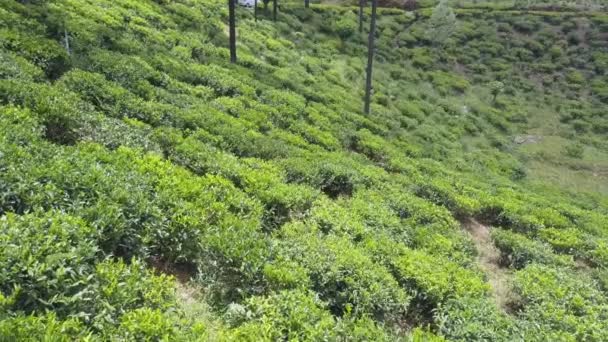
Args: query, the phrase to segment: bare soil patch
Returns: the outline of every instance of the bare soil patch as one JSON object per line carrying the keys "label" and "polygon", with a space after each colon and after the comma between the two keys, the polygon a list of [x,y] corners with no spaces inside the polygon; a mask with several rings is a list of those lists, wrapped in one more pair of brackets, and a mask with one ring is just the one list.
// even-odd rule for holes
{"label": "bare soil patch", "polygon": [[513,297],[511,291],[510,279],[511,275],[509,269],[505,268],[500,265],[501,254],[492,241],[489,227],[480,223],[472,218],[463,221],[463,226],[470,235],[478,252],[478,264],[487,276],[488,281],[491,286],[492,291],[492,295],[498,306],[507,312],[511,311],[509,304]]}

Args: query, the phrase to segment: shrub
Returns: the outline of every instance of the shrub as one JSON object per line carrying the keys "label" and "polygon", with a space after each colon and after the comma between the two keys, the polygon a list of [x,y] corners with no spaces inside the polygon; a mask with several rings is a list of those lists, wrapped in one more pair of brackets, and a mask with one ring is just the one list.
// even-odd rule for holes
{"label": "shrub", "polygon": [[1,340],[6,341],[32,341],[51,340],[65,342],[90,338],[92,334],[77,318],[71,318],[63,321],[58,319],[54,313],[47,313],[46,315],[36,316],[28,316],[18,315],[11,317],[0,319],[0,332]]}
{"label": "shrub", "polygon": [[539,230],[539,238],[549,243],[556,251],[564,253],[575,254],[580,253],[584,243],[581,231],[574,229],[563,229],[546,228]]}
{"label": "shrub", "polygon": [[138,120],[153,126],[158,126],[161,124],[170,125],[182,128],[197,128],[200,120],[190,117],[179,108],[168,104],[151,101],[145,101],[114,82],[106,80],[103,75],[76,70],[74,70],[65,74],[60,80],[60,84],[80,95],[81,98],[94,105],[96,109],[108,116],[121,119],[131,119]]}
{"label": "shrub", "polygon": [[574,144],[567,145],[564,149],[563,153],[567,156],[579,159],[583,157],[584,151],[584,147],[582,144],[578,143],[574,143]]}
{"label": "shrub", "polygon": [[436,308],[450,298],[481,297],[485,296],[489,290],[489,285],[483,281],[481,276],[450,261],[443,257],[433,256],[423,251],[413,250],[407,250],[403,255],[391,261],[400,283],[417,295],[415,300],[424,310]]}
{"label": "shrub", "polygon": [[[287,173],[287,181],[301,183],[305,183],[323,192],[333,199],[342,196],[350,197],[354,192],[356,187],[366,184],[367,178],[351,166],[353,165],[340,154],[329,154],[326,157],[310,155],[305,158],[291,158],[284,162]],[[335,156],[334,159],[328,156]]]}
{"label": "shrub", "polygon": [[76,95],[65,90],[59,87],[53,87],[48,85],[25,82],[20,82],[13,80],[0,80],[0,102],[17,104],[29,108],[38,117],[40,121],[45,127],[45,134],[48,139],[59,144],[74,144],[78,139],[80,129],[87,123],[93,120],[92,107],[87,103],[79,99]]}
{"label": "shrub", "polygon": [[441,93],[447,94],[453,91],[458,92],[463,92],[469,88],[470,86],[469,82],[464,78],[456,75],[440,71],[434,71],[429,73],[431,80]]}
{"label": "shrub", "polygon": [[326,237],[318,237],[308,232],[309,228],[301,223],[293,223],[283,227],[282,231],[284,238],[280,252],[281,259],[295,261],[307,270],[312,287],[327,304],[329,309],[334,315],[341,316],[350,312],[357,317],[370,316],[378,320],[385,320],[392,321],[404,313],[408,305],[409,297],[399,286],[387,269],[373,262],[371,258],[363,251],[357,248],[347,239],[330,234]]}
{"label": "shrub", "polygon": [[[571,270],[555,269],[538,265],[531,265],[516,273],[514,290],[521,298],[522,311],[520,317],[524,320],[521,325],[521,333],[525,336],[543,336],[543,338],[604,340],[607,332],[602,327],[602,318],[608,310],[608,305],[605,298],[596,287],[594,282],[586,276],[578,272],[574,274]],[[537,322],[535,325],[527,322]]]}
{"label": "shrub", "polygon": [[31,35],[27,30],[21,31],[16,31],[3,29],[0,33],[0,45],[6,50],[11,51],[29,60],[38,67],[44,70],[48,78],[55,79],[63,73],[69,66],[66,50],[56,42],[56,41],[38,36]]}
{"label": "shrub", "polygon": [[2,52],[0,55],[0,77],[5,78],[11,78],[22,79],[28,81],[37,81],[42,79],[44,74],[42,70],[36,66],[32,64],[26,59],[8,52]]}
{"label": "shrub", "polygon": [[1,292],[14,296],[13,303],[6,309],[10,311],[42,312],[46,309],[55,311],[59,315],[63,317],[73,312],[86,311],[90,310],[89,306],[94,303],[79,299],[87,290],[86,277],[93,272],[93,264],[97,260],[99,251],[96,245],[96,232],[80,219],[66,215],[48,213],[44,215],[30,215],[22,217],[10,214],[0,219],[0,237],[3,247],[0,253],[0,260],[3,271],[1,277]]}
{"label": "shrub", "polygon": [[489,299],[467,298],[461,298],[459,299],[450,299],[445,304],[440,306],[433,316],[435,320],[441,335],[451,340],[491,340],[495,341],[502,340],[506,341],[514,338],[514,333],[516,330],[514,323],[509,317],[497,309],[495,305]]}
{"label": "shrub", "polygon": [[358,25],[355,17],[352,13],[347,13],[341,16],[341,18],[335,23],[336,27],[335,29],[338,36],[345,40],[351,37],[357,30]]}
{"label": "shrub", "polygon": [[297,290],[274,293],[265,298],[251,298],[242,310],[242,314],[244,323],[234,329],[230,332],[231,339],[248,341],[273,340],[329,340],[338,339],[365,340],[372,339],[378,341],[388,341],[392,339],[388,334],[374,324],[370,319],[355,319],[348,316],[337,320],[326,310],[326,305],[312,294]]}
{"label": "shrub", "polygon": [[79,218],[57,213],[31,214],[21,217],[14,215],[5,216],[0,222],[0,238],[4,247],[0,253],[0,265],[4,271],[0,276],[2,285],[0,289],[2,293],[8,293],[11,300],[4,309],[12,313],[23,312],[28,314],[54,311],[59,318],[73,317],[76,312],[80,321],[90,326],[100,328],[107,324],[111,324],[125,312],[136,308],[147,307],[165,310],[170,307],[173,299],[173,288],[170,277],[162,276],[155,276],[145,268],[143,263],[135,259],[128,265],[124,263],[110,260],[101,261],[102,256],[95,243],[99,233],[88,226]]}
{"label": "shrub", "polygon": [[529,264],[536,263],[548,265],[565,266],[575,266],[571,257],[556,255],[548,245],[534,240],[529,239],[522,235],[507,230],[497,229],[492,230],[492,238],[495,244],[501,252],[502,263],[518,269],[523,268]]}

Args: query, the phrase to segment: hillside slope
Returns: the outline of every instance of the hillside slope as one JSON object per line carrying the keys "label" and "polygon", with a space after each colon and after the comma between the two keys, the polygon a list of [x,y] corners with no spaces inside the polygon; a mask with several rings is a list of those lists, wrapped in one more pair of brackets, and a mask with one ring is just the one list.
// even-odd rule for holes
{"label": "hillside slope", "polygon": [[540,340],[608,340],[608,119],[608,16],[600,13],[457,10],[458,22],[445,40],[437,41],[428,27],[432,9],[411,13],[393,9],[380,9],[372,115],[361,115],[366,36],[357,32],[356,8],[284,4],[275,23],[263,9],[256,23],[250,10],[238,9],[238,64],[228,64],[225,3],[208,0],[96,0],[0,1],[0,340],[42,339],[143,340]]}

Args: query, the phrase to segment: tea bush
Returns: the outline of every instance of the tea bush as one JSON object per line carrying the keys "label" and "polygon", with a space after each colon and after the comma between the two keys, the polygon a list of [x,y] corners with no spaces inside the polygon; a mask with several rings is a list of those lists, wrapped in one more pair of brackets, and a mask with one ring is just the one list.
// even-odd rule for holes
{"label": "tea bush", "polygon": [[[361,114],[367,32],[358,33],[355,3],[337,5],[282,3],[276,23],[261,7],[256,21],[250,12],[238,7],[238,63],[228,63],[226,3],[209,0],[134,1],[89,0],[85,1],[0,1],[0,269],[0,340],[359,340],[363,341],[522,340],[605,340],[608,227],[605,173],[607,156],[605,101],[606,19],[598,11],[575,11],[567,5],[527,10],[501,2],[458,2],[454,30],[436,45],[427,25],[436,1],[421,1],[416,11],[380,8],[374,66],[372,115]],[[493,233],[469,234],[463,228],[474,219]],[[489,259],[481,247],[498,247],[502,260]],[[497,290],[496,276],[504,276],[505,294]],[[369,24],[369,11],[365,9],[364,28]]]}
{"label": "tea bush", "polygon": [[529,239],[522,235],[506,230],[501,230],[497,229],[492,232],[492,239],[501,252],[502,256],[502,262],[512,267],[519,269],[523,268],[527,265],[533,263],[563,266],[574,266],[573,260],[565,256],[555,254],[551,247],[546,244],[533,240]]}

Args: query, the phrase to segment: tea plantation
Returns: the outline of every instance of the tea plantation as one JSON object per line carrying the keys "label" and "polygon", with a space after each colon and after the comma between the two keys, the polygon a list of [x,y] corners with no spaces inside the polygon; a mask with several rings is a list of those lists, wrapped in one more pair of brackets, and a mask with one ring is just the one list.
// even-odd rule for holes
{"label": "tea plantation", "polygon": [[607,341],[608,329],[608,15],[601,0],[596,7],[525,7],[505,1],[450,1],[454,22],[438,17],[435,1],[422,1],[414,11],[383,7],[378,12],[371,115],[362,114],[370,8],[365,9],[364,33],[358,31],[357,3],[311,4],[281,1],[276,22],[260,0],[256,21],[252,9],[237,8],[237,64],[229,63],[227,2],[213,0],[0,0],[0,341]]}

